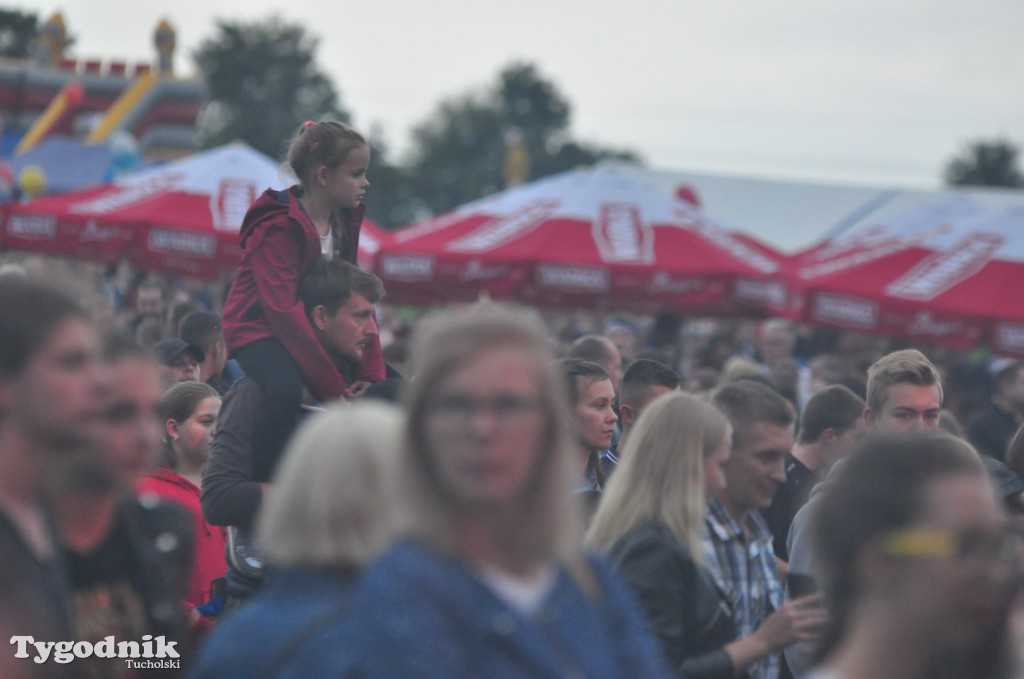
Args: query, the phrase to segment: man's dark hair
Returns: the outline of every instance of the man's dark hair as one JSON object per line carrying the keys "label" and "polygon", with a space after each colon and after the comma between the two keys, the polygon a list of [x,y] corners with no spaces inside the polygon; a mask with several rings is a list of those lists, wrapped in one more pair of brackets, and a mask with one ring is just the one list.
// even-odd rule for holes
{"label": "man's dark hair", "polygon": [[619,403],[631,404],[641,398],[644,391],[650,386],[663,386],[673,390],[680,386],[680,377],[676,372],[663,363],[648,359],[638,359],[632,363],[624,373],[619,395]]}
{"label": "man's dark hair", "polygon": [[314,308],[323,304],[329,314],[333,314],[342,306],[347,303],[353,293],[361,294],[370,302],[376,304],[384,297],[384,289],[382,281],[374,275],[364,271],[349,262],[335,258],[330,259],[322,258],[307,272],[300,282],[297,295],[303,302],[307,315],[311,314]]}
{"label": "man's dark hair", "polygon": [[0,277],[0,373],[10,376],[18,376],[38,350],[43,347],[56,327],[69,318],[89,319],[85,311],[76,301],[60,290],[51,286],[14,276]]}
{"label": "man's dark hair", "polygon": [[223,339],[223,333],[221,319],[218,314],[207,311],[194,311],[183,317],[178,327],[178,338],[189,344],[197,346],[208,353],[210,348],[219,341]]}
{"label": "man's dark hair", "polygon": [[840,385],[833,385],[824,388],[813,395],[806,403],[800,417],[798,441],[803,444],[816,443],[827,429],[834,429],[840,436],[857,423],[863,416],[866,402],[847,387]]}
{"label": "man's dark hair", "polygon": [[744,379],[721,386],[712,394],[711,401],[729,420],[733,428],[733,447],[738,448],[744,444],[750,429],[754,424],[763,423],[784,427],[791,425],[797,419],[794,409],[781,395],[765,383],[749,379]]}
{"label": "man's dark hair", "polygon": [[610,340],[602,336],[592,334],[582,336],[575,340],[570,347],[569,354],[570,358],[587,360],[596,363],[603,364],[614,358],[609,348]]}

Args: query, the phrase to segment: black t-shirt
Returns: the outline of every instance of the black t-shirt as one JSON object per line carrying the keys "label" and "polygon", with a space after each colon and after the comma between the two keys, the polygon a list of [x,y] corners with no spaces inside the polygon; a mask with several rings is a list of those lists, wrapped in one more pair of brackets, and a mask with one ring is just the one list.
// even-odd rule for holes
{"label": "black t-shirt", "polygon": [[775,555],[784,561],[788,561],[787,537],[794,517],[807,501],[812,488],[820,478],[790,453],[787,453],[785,466],[786,480],[776,491],[772,504],[763,514],[773,536],[773,546]]}
{"label": "black t-shirt", "polygon": [[[122,641],[143,642],[143,635],[162,636],[169,642],[178,642],[174,649],[184,656],[186,652],[184,595],[187,575],[192,562],[192,519],[183,509],[147,496],[145,506],[134,498],[125,502],[119,509],[113,527],[101,544],[87,554],[69,551],[68,560],[77,641],[99,642],[112,635],[115,643]],[[85,677],[120,677],[139,676],[135,670],[129,672],[123,659],[107,659],[94,657],[75,660],[75,670]],[[165,676],[174,676],[174,670],[161,669]]]}

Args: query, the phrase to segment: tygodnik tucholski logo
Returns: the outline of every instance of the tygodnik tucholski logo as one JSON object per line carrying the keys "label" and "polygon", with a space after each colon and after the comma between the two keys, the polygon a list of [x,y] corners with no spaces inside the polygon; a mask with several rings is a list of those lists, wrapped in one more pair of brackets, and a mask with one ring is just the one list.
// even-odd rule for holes
{"label": "tygodnik tucholski logo", "polygon": [[114,636],[107,636],[101,641],[94,644],[86,641],[45,641],[37,641],[31,636],[11,636],[10,644],[16,645],[15,658],[31,659],[36,663],[40,664],[52,661],[61,664],[66,664],[78,659],[83,659],[91,657],[124,659],[128,667],[133,669],[166,668],[180,668],[180,656],[175,647],[178,642],[167,642],[165,636],[142,635],[142,641],[123,641],[115,642]]}

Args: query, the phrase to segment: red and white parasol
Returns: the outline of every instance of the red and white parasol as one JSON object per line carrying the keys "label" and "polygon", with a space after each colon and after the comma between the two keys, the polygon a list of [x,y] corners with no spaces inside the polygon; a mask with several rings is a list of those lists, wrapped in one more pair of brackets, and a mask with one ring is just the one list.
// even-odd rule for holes
{"label": "red and white parasol", "polygon": [[803,319],[849,329],[895,335],[967,349],[986,336],[998,352],[1024,353],[1024,305],[1016,295],[1024,276],[1024,201],[989,205],[968,197],[951,197],[919,205],[851,228],[836,238],[795,256],[793,270]]}
{"label": "red and white parasol", "polygon": [[438,303],[473,300],[483,293],[542,306],[581,307],[650,311],[670,306],[704,313],[773,314],[786,309],[787,286],[779,274],[782,257],[750,246],[714,222],[695,205],[607,167],[566,172],[475,201],[449,213],[393,233],[379,255],[376,272],[384,281],[391,301],[419,303]]}

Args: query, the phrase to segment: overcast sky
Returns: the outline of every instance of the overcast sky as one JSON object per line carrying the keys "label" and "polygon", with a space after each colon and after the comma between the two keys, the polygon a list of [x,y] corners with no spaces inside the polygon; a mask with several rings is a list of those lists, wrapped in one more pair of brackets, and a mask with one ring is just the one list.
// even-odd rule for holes
{"label": "overcast sky", "polygon": [[381,0],[361,3],[330,0],[65,0],[59,4],[43,0],[17,0],[7,5],[37,12],[42,20],[59,8],[77,42],[72,53],[79,58],[152,59],[152,32],[160,18],[168,18],[178,31],[177,71],[194,74],[192,51],[215,32],[216,20],[255,20],[277,15],[304,25],[321,39],[318,62],[333,78],[358,129],[380,125],[394,148],[404,148],[410,127],[425,119],[441,99],[492,83],[498,71],[512,60],[530,60],[573,104],[572,135],[581,140],[636,150],[654,168],[877,185],[928,187],[940,184],[943,164],[973,139],[1003,137],[1024,144],[1024,3],[1020,0],[683,0],[525,0],[497,2],[465,0]]}

